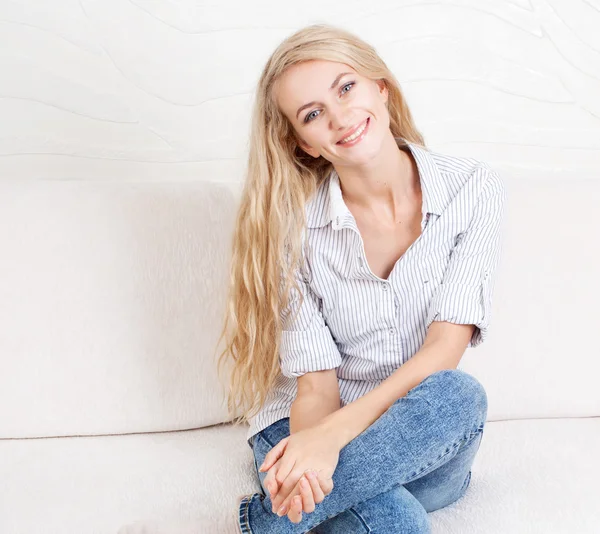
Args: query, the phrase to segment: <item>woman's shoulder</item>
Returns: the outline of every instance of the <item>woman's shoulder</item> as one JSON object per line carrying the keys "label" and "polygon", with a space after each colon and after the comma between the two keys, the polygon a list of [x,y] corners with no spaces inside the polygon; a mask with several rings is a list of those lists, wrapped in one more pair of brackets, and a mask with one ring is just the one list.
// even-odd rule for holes
{"label": "woman's shoulder", "polygon": [[497,174],[494,168],[485,160],[472,157],[455,155],[442,151],[432,150],[428,149],[428,154],[431,157],[440,173],[448,175],[462,176],[464,180],[477,176],[481,176],[486,178],[490,175]]}

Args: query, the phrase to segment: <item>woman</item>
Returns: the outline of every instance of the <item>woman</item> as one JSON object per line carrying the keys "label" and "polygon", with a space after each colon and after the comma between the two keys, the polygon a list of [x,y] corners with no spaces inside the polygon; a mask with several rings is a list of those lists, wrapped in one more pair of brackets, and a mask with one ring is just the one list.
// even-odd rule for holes
{"label": "woman", "polygon": [[498,175],[481,161],[435,153],[426,149],[395,78],[372,47],[350,33],[326,24],[303,28],[281,43],[268,61],[259,81],[251,133],[248,172],[235,229],[227,324],[234,325],[218,364],[228,355],[233,361],[228,405],[232,416],[240,406],[243,414],[233,422],[249,421],[248,444],[252,448],[262,492],[241,498],[238,514],[240,531],[253,534],[430,532],[427,513],[455,502],[469,487],[472,463],[481,441],[487,413],[487,395],[478,380],[456,368],[466,348],[478,346],[487,335],[506,192]]}

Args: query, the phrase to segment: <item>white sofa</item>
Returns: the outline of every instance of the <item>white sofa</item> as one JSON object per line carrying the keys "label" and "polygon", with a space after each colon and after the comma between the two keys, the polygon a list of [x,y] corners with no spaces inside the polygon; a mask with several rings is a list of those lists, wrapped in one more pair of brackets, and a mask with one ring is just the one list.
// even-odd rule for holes
{"label": "white sofa", "polygon": [[[236,497],[259,490],[246,437],[247,426],[229,425],[215,366],[216,342],[222,323],[230,239],[240,187],[204,181],[144,182],[42,181],[6,180],[0,182],[0,534],[235,533]],[[504,175],[509,191],[504,253],[497,282],[492,329],[487,343],[466,353],[460,367],[478,378],[488,390],[489,416],[467,494],[453,505],[430,514],[434,534],[595,534],[599,532],[600,419],[598,318],[600,297],[597,206],[600,198],[600,181],[542,181]]]}

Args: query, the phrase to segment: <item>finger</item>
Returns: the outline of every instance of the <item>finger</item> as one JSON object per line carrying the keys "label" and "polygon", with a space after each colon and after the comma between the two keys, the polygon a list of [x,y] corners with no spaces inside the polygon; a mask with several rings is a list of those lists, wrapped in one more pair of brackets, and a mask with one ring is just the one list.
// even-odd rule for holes
{"label": "finger", "polygon": [[[310,483],[315,503],[317,504],[323,501],[325,496],[331,493],[333,489],[333,481],[331,478],[324,480],[321,477],[315,470],[307,470],[303,475]],[[278,508],[284,505],[289,509],[291,499],[296,495],[301,494],[300,479],[294,490],[282,501],[284,502],[277,501]],[[284,492],[280,491],[280,495]],[[273,511],[277,511],[276,507]],[[312,475],[314,472],[314,478]]]}
{"label": "finger", "polygon": [[300,480],[298,482],[292,491],[281,503],[277,503],[277,507],[274,506],[274,510],[279,516],[287,514],[290,511],[293,498],[301,495],[300,486]]}
{"label": "finger", "polygon": [[[302,480],[306,480],[305,476],[302,476],[288,497],[282,503],[277,510],[278,515],[283,515],[289,512],[292,506],[293,500],[298,496],[303,497],[304,492],[308,492],[308,496],[307,504],[310,509],[312,502],[312,508],[311,512],[314,511],[314,498],[312,494],[312,490],[309,484],[305,491],[301,484]],[[304,513],[309,511],[304,506],[304,499],[302,499]]]}
{"label": "finger", "polygon": [[[307,474],[307,478],[313,495],[314,503],[317,504],[321,503],[324,499],[325,495],[322,487],[317,476],[311,476],[310,470]],[[304,511],[307,512],[306,507],[304,507]]]}
{"label": "finger", "polygon": [[331,478],[324,479],[322,473],[320,473],[317,477],[319,481],[321,487],[325,496],[329,495],[332,491],[334,486],[333,479]]}
{"label": "finger", "polygon": [[[286,498],[282,501],[273,502],[273,512],[280,516],[282,516],[290,512],[292,501],[297,495],[303,495],[301,481],[304,477],[303,475],[294,488]],[[303,506],[304,512],[308,513],[314,511],[314,503],[319,503],[323,501],[325,496],[332,492],[333,486],[332,478],[325,481],[321,481],[318,476],[318,475],[312,480],[320,499],[315,501],[315,494],[313,494],[313,501],[312,510],[308,510]]]}
{"label": "finger", "polygon": [[302,498],[299,496],[295,496],[291,502],[291,508],[288,513],[288,517],[292,523],[299,523],[302,519]]}
{"label": "finger", "polygon": [[259,468],[259,472],[264,472],[269,470],[282,456],[285,450],[281,448],[273,448],[267,454],[264,459],[263,462]]}
{"label": "finger", "polygon": [[272,501],[278,490],[278,486],[276,481],[274,478],[266,482],[266,478],[264,484],[267,491],[271,500]]}
{"label": "finger", "polygon": [[300,480],[300,489],[302,500],[302,508],[305,513],[312,513],[315,509],[315,498],[313,494],[313,490],[310,483],[304,475]]}
{"label": "finger", "polygon": [[270,468],[268,472],[263,481],[263,484],[270,494],[272,501],[278,491],[279,485],[276,479],[276,475],[278,471],[280,464],[280,459]]}
{"label": "finger", "polygon": [[302,475],[303,474],[292,470],[295,464],[295,460],[287,462],[284,457],[275,477],[279,487],[279,490],[273,502],[276,509],[280,507],[288,496],[290,495]]}
{"label": "finger", "polygon": [[272,501],[273,505],[273,509],[275,513],[279,513],[285,515],[291,506],[291,501],[295,496],[300,495],[299,477],[294,486],[290,490],[287,480],[292,481],[294,480],[291,475],[284,483],[280,485],[279,491]]}
{"label": "finger", "polygon": [[263,472],[269,469],[280,457],[284,452],[286,446],[290,436],[288,436],[280,441],[277,445],[270,450],[265,457],[265,458],[259,469],[260,472]]}
{"label": "finger", "polygon": [[333,490],[334,486],[333,480],[329,479],[321,484],[321,486],[325,495],[326,496],[330,494]]}

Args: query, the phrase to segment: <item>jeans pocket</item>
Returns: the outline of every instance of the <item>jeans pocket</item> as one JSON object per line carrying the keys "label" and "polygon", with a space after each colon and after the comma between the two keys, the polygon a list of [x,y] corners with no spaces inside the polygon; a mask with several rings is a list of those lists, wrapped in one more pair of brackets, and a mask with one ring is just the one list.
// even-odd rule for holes
{"label": "jeans pocket", "polygon": [[264,441],[271,449],[275,446],[283,439],[289,436],[289,418],[283,418],[273,423],[258,433],[256,438]]}
{"label": "jeans pocket", "polygon": [[268,453],[272,448],[268,441],[260,433],[255,436],[253,449],[255,470],[264,494],[269,494],[264,486],[264,481],[269,471],[260,472],[259,469]]}

